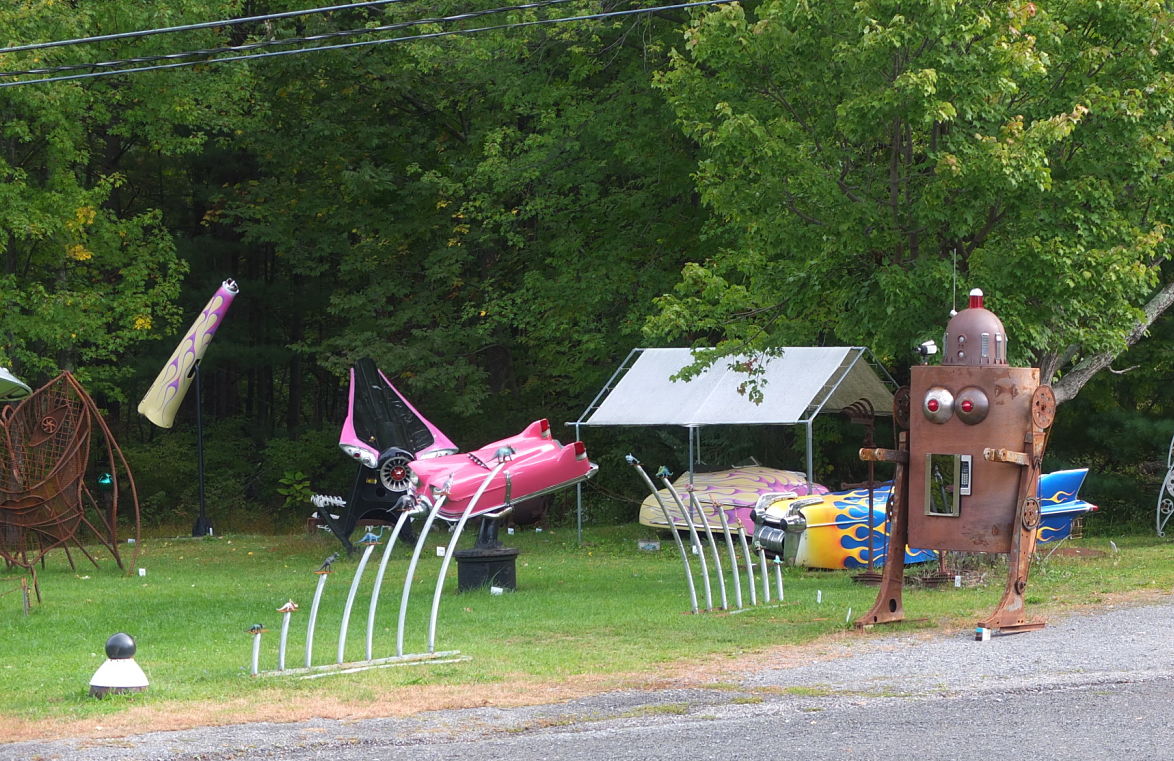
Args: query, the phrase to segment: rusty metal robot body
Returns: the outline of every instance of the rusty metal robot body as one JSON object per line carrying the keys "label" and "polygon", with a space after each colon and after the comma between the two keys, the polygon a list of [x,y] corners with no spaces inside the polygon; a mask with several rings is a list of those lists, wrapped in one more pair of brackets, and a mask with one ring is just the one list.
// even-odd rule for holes
{"label": "rusty metal robot body", "polygon": [[900,429],[897,450],[861,449],[861,459],[897,462],[888,551],[877,602],[856,624],[865,626],[902,620],[903,565],[888,560],[903,557],[905,546],[969,552],[1001,553],[1010,555],[1007,587],[996,610],[977,625],[982,628],[1010,632],[1043,628],[1044,622],[1026,617],[1024,599],[1029,565],[1039,523],[1038,480],[1046,443],[1046,430],[1054,419],[1055,399],[1050,386],[1040,385],[1038,369],[1009,367],[1006,358],[1007,339],[1001,320],[983,306],[982,291],[971,291],[969,307],[953,316],[946,329],[942,366],[912,366],[910,386],[897,394],[895,418]]}

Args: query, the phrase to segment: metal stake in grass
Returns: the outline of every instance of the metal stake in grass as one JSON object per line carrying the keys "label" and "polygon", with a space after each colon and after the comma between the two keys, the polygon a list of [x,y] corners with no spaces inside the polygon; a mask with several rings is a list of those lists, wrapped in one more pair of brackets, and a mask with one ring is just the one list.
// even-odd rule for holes
{"label": "metal stake in grass", "polygon": [[[461,516],[453,532],[445,553],[435,587],[430,616],[427,643],[427,650],[430,654],[435,652],[435,637],[437,616],[445,578],[452,556],[461,533],[471,513],[494,477],[500,473],[509,460],[503,459],[489,472],[474,494]],[[509,502],[510,483],[509,474],[506,473],[506,502]]]}
{"label": "metal stake in grass", "polygon": [[758,547],[763,599],[765,603],[771,603],[771,596],[765,549],[761,547]]}
{"label": "metal stake in grass", "polygon": [[754,567],[744,526],[739,520],[737,527],[744,560],[747,571],[747,586],[752,607],[757,605],[756,580],[754,574]]}
{"label": "metal stake in grass", "polygon": [[397,628],[397,645],[396,656],[404,656],[404,633],[407,610],[414,573],[422,550],[432,525],[440,509],[447,499],[451,490],[453,479],[451,472],[442,490],[428,514],[423,525],[408,566],[401,595],[400,606]]}
{"label": "metal stake in grass", "polygon": [[678,548],[682,560],[689,593],[692,613],[697,614],[699,610],[696,592],[688,556],[679,533],[668,509],[651,479],[644,470],[638,460],[633,455],[628,454],[625,459],[639,474],[650,490],[654,498],[660,507],[665,520]]}
{"label": "metal stake in grass", "polygon": [[308,669],[312,664],[312,650],[318,610],[323,591],[327,578],[332,571],[332,565],[338,558],[338,553],[332,553],[315,572],[318,576],[318,580],[312,603],[308,622],[305,652],[305,665]]}
{"label": "metal stake in grass", "polygon": [[259,672],[259,660],[261,640],[261,636],[266,630],[262,624],[254,624],[247,630],[253,637],[253,641],[251,667],[251,676],[257,676]]}
{"label": "metal stake in grass", "polygon": [[778,600],[780,603],[784,601],[784,585],[782,573],[782,560],[776,555],[773,562],[774,564],[775,576]]}
{"label": "metal stake in grass", "polygon": [[690,535],[691,547],[699,559],[700,569],[703,582],[706,610],[713,609],[712,593],[707,561],[691,513],[685,506],[669,480],[671,474],[665,466],[658,469],[657,475],[665,484],[685,519]]}
{"label": "metal stake in grass", "polygon": [[735,605],[740,610],[743,606],[743,600],[741,588],[741,582],[736,553],[728,520],[725,511],[716,502],[710,501],[719,516],[722,527],[733,575],[735,598]]}
{"label": "metal stake in grass", "polygon": [[338,642],[336,663],[342,664],[344,660],[345,647],[349,624],[349,620],[352,610],[355,597],[366,565],[375,547],[379,541],[379,536],[369,531],[359,540],[365,547],[355,572],[345,605],[340,628],[340,633]]}
{"label": "metal stake in grass", "polygon": [[716,541],[710,525],[709,517],[702,510],[699,501],[690,489],[690,505],[700,517],[709,543],[718,577],[722,611],[729,609],[726,587],[726,580]]}
{"label": "metal stake in grass", "polygon": [[286,604],[276,610],[284,615],[283,616],[279,645],[279,657],[278,670],[285,670],[287,642],[291,617],[291,613],[298,609],[298,605],[290,599]]}
{"label": "metal stake in grass", "polygon": [[393,546],[395,545],[404,525],[414,516],[423,513],[423,508],[405,509],[401,511],[384,550],[376,576],[369,606],[366,636],[366,660],[373,660],[373,634],[375,626],[376,611],[382,584]]}

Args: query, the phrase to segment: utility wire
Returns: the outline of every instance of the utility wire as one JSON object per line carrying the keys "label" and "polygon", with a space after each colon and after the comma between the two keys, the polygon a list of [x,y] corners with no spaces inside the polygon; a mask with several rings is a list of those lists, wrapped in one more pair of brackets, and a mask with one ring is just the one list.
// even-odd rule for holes
{"label": "utility wire", "polygon": [[[237,53],[264,48],[384,32],[426,24],[467,20],[493,14],[544,7],[569,2],[573,0],[538,0],[532,3],[469,12],[447,16],[412,20],[374,27],[338,31],[308,36],[267,40],[235,46],[226,46],[166,54],[120,59],[111,61],[64,65],[22,70],[0,71],[0,78],[58,73],[91,69],[121,67],[131,64],[153,63],[160,61],[170,61],[201,56],[206,57],[229,53]],[[314,46],[306,49],[319,49],[325,46]]]}
{"label": "utility wire", "polygon": [[[569,22],[601,19],[668,10],[675,10],[727,3],[731,0],[699,0],[699,1],[575,16],[510,23],[460,30],[448,30],[430,33],[322,46],[317,46],[243,55],[125,68],[16,81],[0,82],[0,88],[42,83],[98,78],[123,74],[180,68],[218,63],[250,60],[321,51],[353,48],[484,32]],[[92,63],[87,68],[103,65],[112,65],[120,62],[110,62],[106,64]]]}
{"label": "utility wire", "polygon": [[407,1],[409,0],[371,0],[365,2],[308,9],[205,22],[169,27],[110,34],[104,35],[0,48],[0,54],[115,40],[144,37],[154,35],[245,24],[260,21],[265,21],[344,10],[378,6]]}

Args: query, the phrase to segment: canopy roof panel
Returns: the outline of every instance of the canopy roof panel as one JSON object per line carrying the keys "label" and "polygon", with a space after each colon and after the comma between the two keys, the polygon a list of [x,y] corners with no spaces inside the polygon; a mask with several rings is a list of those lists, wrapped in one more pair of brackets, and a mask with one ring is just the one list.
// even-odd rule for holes
{"label": "canopy roof panel", "polygon": [[693,362],[693,351],[686,348],[635,348],[576,424],[590,426],[680,425],[684,426],[782,424],[808,423],[822,411],[839,411],[863,400],[871,405],[876,414],[891,414],[895,383],[864,347],[783,347],[780,355],[758,359],[764,370],[759,378],[764,398],[762,404],[756,404],[738,390],[747,381],[747,374],[733,369],[745,357],[734,357],[718,362],[690,381],[673,381],[669,378]]}

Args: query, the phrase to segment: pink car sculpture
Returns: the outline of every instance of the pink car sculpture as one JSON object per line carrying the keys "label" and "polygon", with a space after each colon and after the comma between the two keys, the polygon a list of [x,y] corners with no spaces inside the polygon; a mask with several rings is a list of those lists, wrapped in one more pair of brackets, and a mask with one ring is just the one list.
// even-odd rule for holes
{"label": "pink car sculpture", "polygon": [[[589,461],[582,441],[565,446],[552,437],[548,420],[535,421],[519,434],[461,454],[454,443],[412,406],[370,359],[360,359],[352,369],[347,415],[338,443],[345,454],[360,465],[348,500],[316,494],[312,500],[318,510],[315,517],[335,534],[349,551],[354,549],[349,537],[360,520],[371,519],[391,523],[405,510],[414,513],[436,509],[436,517],[451,521],[495,514],[514,503],[560,490],[592,476],[598,467]],[[402,537],[411,541],[410,528]]]}
{"label": "pink car sculpture", "polygon": [[504,506],[526,499],[551,493],[591,477],[599,467],[588,460],[584,444],[580,440],[565,446],[552,437],[548,420],[542,419],[532,423],[518,435],[494,442],[474,451],[419,460],[411,463],[411,479],[418,500],[432,506],[447,492],[447,500],[439,507],[438,518],[457,520],[468,511],[470,518],[499,510]]}

